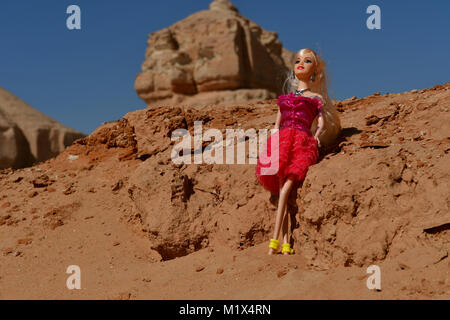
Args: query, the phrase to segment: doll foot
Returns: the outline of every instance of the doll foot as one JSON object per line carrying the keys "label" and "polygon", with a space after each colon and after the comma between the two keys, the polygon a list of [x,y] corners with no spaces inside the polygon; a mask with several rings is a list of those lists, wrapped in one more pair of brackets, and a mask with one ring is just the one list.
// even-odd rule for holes
{"label": "doll foot", "polygon": [[287,255],[295,254],[294,253],[294,249],[290,247],[290,244],[288,243],[283,243],[282,246],[282,254]]}
{"label": "doll foot", "polygon": [[268,254],[271,255],[278,252],[279,241],[275,239],[270,239],[269,250]]}

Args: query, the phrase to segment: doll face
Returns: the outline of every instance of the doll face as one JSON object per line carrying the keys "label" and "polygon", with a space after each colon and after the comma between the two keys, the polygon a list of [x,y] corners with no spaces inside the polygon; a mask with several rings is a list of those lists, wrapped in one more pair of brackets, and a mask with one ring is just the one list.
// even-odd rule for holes
{"label": "doll face", "polygon": [[314,72],[315,66],[315,59],[313,54],[309,52],[308,52],[301,54],[297,54],[295,61],[294,67],[294,71],[297,78],[302,79],[307,78]]}

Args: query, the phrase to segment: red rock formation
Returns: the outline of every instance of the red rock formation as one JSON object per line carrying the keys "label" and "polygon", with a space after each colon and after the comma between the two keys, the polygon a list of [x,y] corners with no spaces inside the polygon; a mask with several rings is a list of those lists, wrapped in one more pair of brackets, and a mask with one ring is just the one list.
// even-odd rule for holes
{"label": "red rock formation", "polygon": [[59,154],[61,152],[75,140],[85,136],[84,134],[65,126],[35,109],[11,93],[0,87],[0,168],[6,168],[10,167],[17,168],[30,166],[36,162],[44,161]]}
{"label": "red rock formation", "polygon": [[213,103],[258,100],[273,98],[282,91],[282,84],[294,58],[294,53],[284,49],[275,32],[266,31],[252,21],[239,14],[238,10],[228,0],[211,2],[210,9],[197,12],[167,28],[149,34],[148,46],[141,72],[136,77],[135,88],[140,98],[150,106],[179,103],[194,105],[202,105]]}

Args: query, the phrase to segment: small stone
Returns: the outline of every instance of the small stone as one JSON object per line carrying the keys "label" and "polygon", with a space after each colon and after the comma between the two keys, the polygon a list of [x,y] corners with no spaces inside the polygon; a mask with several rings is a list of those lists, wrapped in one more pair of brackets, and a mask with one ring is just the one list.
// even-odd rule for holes
{"label": "small stone", "polygon": [[3,255],[5,255],[5,256],[12,253],[13,251],[13,249],[11,248],[3,248],[2,251],[3,251]]}
{"label": "small stone", "polygon": [[68,195],[69,195],[75,192],[76,191],[73,184],[71,184],[67,189],[63,191],[63,194]]}
{"label": "small stone", "polygon": [[378,123],[381,119],[379,118],[375,115],[371,115],[367,117],[366,118],[366,125],[370,126],[371,125]]}
{"label": "small stone", "polygon": [[216,274],[222,274],[224,272],[223,268],[218,268],[216,272]]}
{"label": "small stone", "polygon": [[401,263],[398,263],[399,268],[402,270],[410,269],[410,268],[409,266],[405,264],[400,262]]}
{"label": "small stone", "polygon": [[50,228],[53,230],[56,229],[56,228],[61,226],[65,224],[64,223],[61,219],[57,219],[59,220],[53,222],[50,224]]}
{"label": "small stone", "polygon": [[200,272],[200,271],[204,270],[205,267],[203,266],[197,266],[195,269],[196,272]]}
{"label": "small stone", "polygon": [[123,185],[123,181],[121,180],[120,180],[112,187],[112,191],[117,191],[121,189]]}
{"label": "small stone", "polygon": [[17,242],[18,244],[27,245],[32,243],[32,239],[30,238],[27,238],[23,239],[19,239]]}
{"label": "small stone", "polygon": [[33,191],[27,195],[29,196],[27,197],[32,198],[38,195],[38,192],[37,191]]}
{"label": "small stone", "polygon": [[277,277],[280,278],[286,275],[287,274],[287,270],[283,269],[281,271],[280,269],[277,273]]}
{"label": "small stone", "polygon": [[53,183],[54,181],[55,180],[51,180],[46,174],[43,174],[32,181],[34,187],[37,188],[43,188],[47,187]]}
{"label": "small stone", "polygon": [[6,202],[0,207],[2,208],[6,208],[10,206],[11,205],[10,202]]}
{"label": "small stone", "polygon": [[247,204],[247,200],[244,198],[242,199],[241,199],[238,201],[236,206],[237,208],[245,206]]}
{"label": "small stone", "polygon": [[23,179],[24,178],[19,176],[17,179],[13,180],[13,183],[17,183],[23,180]]}
{"label": "small stone", "polygon": [[131,298],[131,293],[127,292],[121,292],[120,294],[119,292],[118,300],[130,300]]}
{"label": "small stone", "polygon": [[113,241],[113,246],[117,246],[120,245],[120,242],[116,241],[114,243]]}
{"label": "small stone", "polygon": [[73,161],[78,159],[80,157],[77,155],[69,155],[67,159],[72,162]]}

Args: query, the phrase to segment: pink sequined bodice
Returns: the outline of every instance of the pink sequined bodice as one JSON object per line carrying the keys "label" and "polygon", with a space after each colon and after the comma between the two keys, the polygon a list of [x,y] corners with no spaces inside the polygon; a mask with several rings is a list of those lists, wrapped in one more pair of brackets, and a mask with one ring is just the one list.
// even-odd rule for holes
{"label": "pink sequined bodice", "polygon": [[313,98],[301,96],[297,96],[293,93],[285,95],[280,95],[277,102],[281,113],[281,117],[280,130],[285,127],[293,127],[307,132],[311,135],[311,127],[312,123],[321,110],[323,103],[319,97],[313,97]]}

